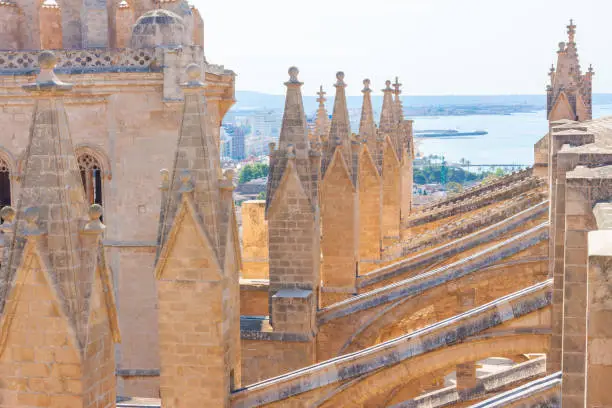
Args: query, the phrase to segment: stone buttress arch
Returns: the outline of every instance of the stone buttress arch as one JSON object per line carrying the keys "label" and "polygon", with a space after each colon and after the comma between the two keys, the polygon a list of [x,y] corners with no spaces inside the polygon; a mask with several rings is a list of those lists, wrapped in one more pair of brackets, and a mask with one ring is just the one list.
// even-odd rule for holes
{"label": "stone buttress arch", "polygon": [[455,345],[430,352],[357,378],[331,390],[325,395],[314,401],[313,407],[329,408],[338,406],[349,407],[377,406],[378,401],[391,393],[398,386],[409,382],[428,373],[440,371],[454,367],[459,364],[482,360],[492,356],[513,356],[519,354],[546,353],[549,347],[550,334],[532,333],[509,333],[498,335],[478,336]]}
{"label": "stone buttress arch", "polygon": [[[390,336],[395,330],[404,334],[471,309],[479,304],[483,304],[546,279],[546,261],[539,258],[529,258],[490,266],[477,272],[429,289],[418,296],[412,296],[384,305],[366,319],[360,319],[358,324],[337,350],[329,350],[329,354],[321,358],[331,358],[360,350],[389,339],[379,339],[386,333]],[[516,269],[516,272],[509,273],[509,268]],[[483,291],[482,287],[493,288]],[[325,324],[320,330],[325,332]]]}

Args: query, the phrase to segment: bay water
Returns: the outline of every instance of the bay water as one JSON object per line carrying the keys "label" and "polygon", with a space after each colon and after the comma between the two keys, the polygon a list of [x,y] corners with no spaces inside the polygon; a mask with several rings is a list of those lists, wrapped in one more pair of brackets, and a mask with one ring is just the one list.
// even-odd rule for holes
{"label": "bay water", "polygon": [[[439,130],[452,129],[462,132],[481,130],[487,131],[489,134],[478,136],[430,138],[417,138],[417,149],[424,156],[433,155],[444,156],[447,162],[457,162],[461,159],[469,160],[473,164],[518,165],[533,165],[533,145],[547,133],[548,127],[545,110],[528,113],[519,113],[507,115],[479,115],[428,117],[414,117],[414,130]],[[593,110],[593,118],[612,115],[612,105],[594,105]]]}

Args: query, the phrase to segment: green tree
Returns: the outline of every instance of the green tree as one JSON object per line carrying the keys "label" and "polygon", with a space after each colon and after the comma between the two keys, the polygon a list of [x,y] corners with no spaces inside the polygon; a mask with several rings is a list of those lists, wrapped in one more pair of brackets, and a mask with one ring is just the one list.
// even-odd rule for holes
{"label": "green tree", "polygon": [[257,196],[256,198],[259,200],[265,200],[266,198],[266,191],[261,191]]}
{"label": "green tree", "polygon": [[413,179],[414,183],[419,184],[426,184],[427,182],[427,180],[422,170],[415,170],[414,174],[413,175]]}
{"label": "green tree", "polygon": [[260,163],[256,163],[252,164],[248,164],[243,167],[240,171],[239,176],[239,183],[241,184],[245,183],[254,179],[266,177],[268,176],[269,168],[268,164]]}

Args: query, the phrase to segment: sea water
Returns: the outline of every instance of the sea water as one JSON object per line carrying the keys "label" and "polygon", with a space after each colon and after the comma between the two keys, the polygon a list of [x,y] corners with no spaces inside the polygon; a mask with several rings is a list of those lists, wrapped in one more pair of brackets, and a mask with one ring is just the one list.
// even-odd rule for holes
{"label": "sea water", "polygon": [[[462,158],[474,164],[510,165],[533,165],[533,147],[536,142],[545,135],[548,130],[548,124],[545,110],[529,113],[519,113],[507,115],[481,115],[430,117],[414,117],[414,130],[443,129],[452,129],[462,132],[481,130],[487,131],[488,135],[460,137],[417,138],[417,149],[424,156],[433,155],[444,156],[447,162],[459,162]],[[593,118],[612,115],[612,105],[597,105],[593,107]]]}

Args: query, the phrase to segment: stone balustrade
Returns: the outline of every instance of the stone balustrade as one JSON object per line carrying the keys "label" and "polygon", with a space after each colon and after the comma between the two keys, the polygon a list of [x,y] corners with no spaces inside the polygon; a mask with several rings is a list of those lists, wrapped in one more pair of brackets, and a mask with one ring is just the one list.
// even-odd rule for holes
{"label": "stone balustrade", "polygon": [[[58,60],[56,72],[65,73],[71,73],[75,71],[90,70],[107,70],[111,68],[137,69],[146,71],[161,70],[161,65],[157,65],[157,58],[155,48],[148,49],[95,49],[73,50],[58,50],[54,52]],[[32,73],[39,69],[38,62],[38,54],[42,51],[0,51],[0,75]]]}
{"label": "stone balustrade", "polygon": [[[58,60],[56,73],[74,74],[94,72],[159,72],[163,71],[164,48],[118,49],[94,49],[70,50],[55,50],[54,52]],[[0,51],[0,75],[16,75],[33,74],[39,70],[38,61],[38,54],[43,51],[33,50],[27,51]],[[205,68],[207,73],[218,75],[223,75],[228,73],[224,66],[206,63]],[[203,58],[201,48],[193,45],[182,52],[191,53],[196,60]]]}

